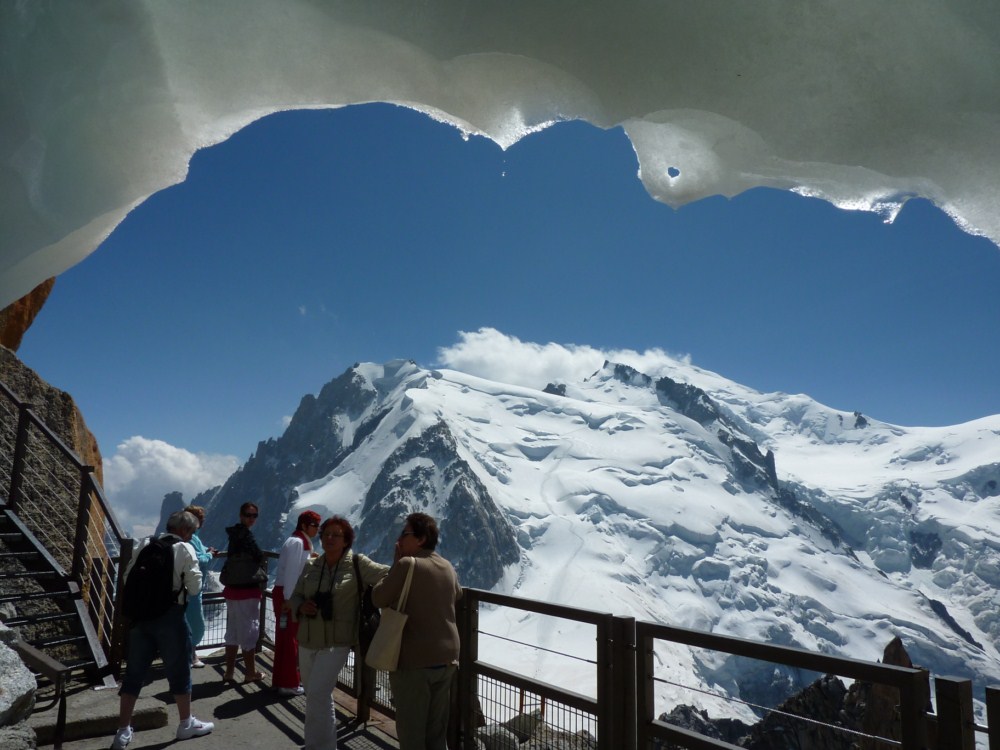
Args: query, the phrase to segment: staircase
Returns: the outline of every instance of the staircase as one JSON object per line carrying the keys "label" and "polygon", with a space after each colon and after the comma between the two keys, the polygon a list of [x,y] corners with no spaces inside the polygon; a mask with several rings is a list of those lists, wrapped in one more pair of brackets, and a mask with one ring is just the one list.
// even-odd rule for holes
{"label": "staircase", "polygon": [[23,641],[62,665],[69,673],[93,682],[102,682],[108,674],[108,661],[97,637],[79,587],[13,511],[3,504],[0,509],[0,621],[17,632]]}
{"label": "staircase", "polygon": [[123,646],[123,626],[115,606],[123,566],[131,559],[132,539],[124,533],[107,502],[93,470],[47,426],[30,403],[20,399],[0,381],[0,621],[17,632],[44,691],[47,681],[58,693],[69,680],[112,687],[121,662]]}

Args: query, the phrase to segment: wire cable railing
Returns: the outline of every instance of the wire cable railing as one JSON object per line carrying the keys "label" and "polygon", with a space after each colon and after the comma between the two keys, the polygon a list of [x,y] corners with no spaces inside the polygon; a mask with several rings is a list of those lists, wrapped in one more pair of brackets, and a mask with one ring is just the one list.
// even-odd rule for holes
{"label": "wire cable railing", "polygon": [[903,742],[884,737],[795,713],[776,707],[768,706],[706,689],[684,684],[658,677],[653,677],[654,683],[669,685],[690,692],[697,693],[719,699],[728,703],[741,705],[750,708],[759,715],[772,715],[779,716],[832,733],[866,740],[869,744],[864,746],[870,750],[876,750],[876,746],[895,747],[901,747]]}

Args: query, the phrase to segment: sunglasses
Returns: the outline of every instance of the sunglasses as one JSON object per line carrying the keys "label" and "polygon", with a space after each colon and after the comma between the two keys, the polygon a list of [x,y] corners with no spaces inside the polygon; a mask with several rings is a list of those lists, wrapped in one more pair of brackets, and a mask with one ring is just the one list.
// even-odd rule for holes
{"label": "sunglasses", "polygon": [[317,522],[311,522],[306,524],[307,527],[318,527],[320,524]]}
{"label": "sunglasses", "polygon": [[243,516],[249,518],[257,518],[259,514],[257,513],[244,513]]}
{"label": "sunglasses", "polygon": [[411,531],[404,531],[400,533],[399,538],[402,538],[408,536],[416,536],[415,532]]}

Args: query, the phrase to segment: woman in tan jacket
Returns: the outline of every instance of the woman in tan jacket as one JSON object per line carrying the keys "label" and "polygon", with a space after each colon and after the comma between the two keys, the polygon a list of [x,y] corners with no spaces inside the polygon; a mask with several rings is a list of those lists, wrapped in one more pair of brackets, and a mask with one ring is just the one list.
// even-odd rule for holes
{"label": "woman in tan jacket", "polygon": [[446,743],[451,685],[459,655],[459,635],[456,620],[455,604],[462,594],[454,567],[435,551],[439,534],[435,520],[427,514],[414,513],[409,516],[396,544],[395,562],[389,573],[373,590],[373,603],[378,607],[394,606],[403,587],[409,567],[413,567],[413,576],[405,610],[409,617],[403,631],[398,669],[389,675],[396,712],[396,725],[400,750],[446,750]]}
{"label": "woman in tan jacket", "polygon": [[[347,660],[351,647],[358,643],[359,601],[353,554],[350,549],[354,539],[354,531],[346,519],[335,515],[323,522],[319,532],[323,553],[307,562],[289,600],[294,619],[298,622],[299,666],[306,697],[304,728],[304,750],[336,750],[335,710],[332,695],[339,674]],[[390,569],[359,554],[356,558],[363,585],[376,585]]]}

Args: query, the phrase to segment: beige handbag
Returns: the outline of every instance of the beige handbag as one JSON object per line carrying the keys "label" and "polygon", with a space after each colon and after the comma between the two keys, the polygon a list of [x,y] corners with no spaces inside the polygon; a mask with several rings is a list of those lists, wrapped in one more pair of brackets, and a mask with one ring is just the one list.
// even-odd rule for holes
{"label": "beige handbag", "polygon": [[372,640],[365,657],[366,664],[374,669],[388,671],[396,671],[398,664],[402,635],[408,616],[404,611],[416,563],[413,559],[407,573],[406,579],[395,608],[386,607],[381,610],[381,620]]}

